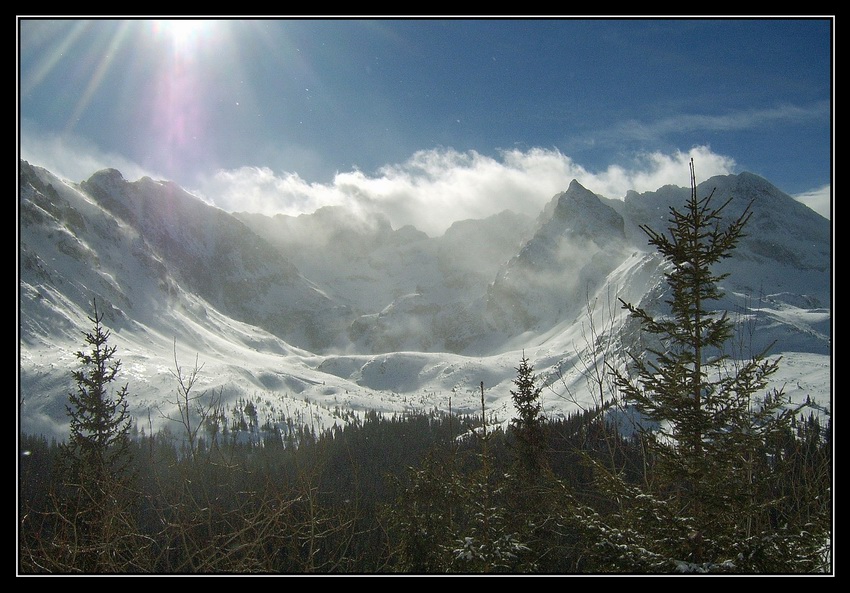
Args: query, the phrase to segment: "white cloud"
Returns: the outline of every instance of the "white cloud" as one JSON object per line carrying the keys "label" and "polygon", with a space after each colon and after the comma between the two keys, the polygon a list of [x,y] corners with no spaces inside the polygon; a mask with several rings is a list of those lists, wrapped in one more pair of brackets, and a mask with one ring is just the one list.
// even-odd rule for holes
{"label": "white cloud", "polygon": [[797,123],[829,116],[831,103],[823,101],[804,107],[785,105],[763,109],[741,111],[720,115],[681,114],[647,123],[633,120],[620,123],[607,130],[598,130],[594,132],[597,140],[620,143],[626,138],[646,142],[660,139],[672,133],[684,133],[714,131],[724,132],[755,129],[778,122]]}
{"label": "white cloud", "polygon": [[610,165],[607,170],[594,176],[593,182],[584,183],[579,177],[579,182],[592,191],[613,198],[623,198],[629,189],[639,192],[654,191],[665,185],[674,185],[682,187],[690,187],[690,176],[689,163],[693,158],[697,183],[716,175],[733,174],[735,167],[735,161],[729,157],[713,153],[709,147],[696,146],[685,152],[679,151],[669,154],[658,152],[644,153],[636,157],[628,169],[620,165]]}
{"label": "white cloud", "polygon": [[[629,163],[610,164],[604,171],[590,171],[557,150],[536,148],[504,151],[494,158],[472,151],[463,153],[450,149],[420,150],[403,163],[387,165],[371,176],[357,170],[339,173],[328,183],[309,183],[296,173],[279,173],[264,167],[246,167],[218,171],[210,177],[200,177],[196,186],[185,188],[208,202],[230,212],[256,212],[269,215],[310,213],[326,205],[347,205],[361,214],[377,211],[386,214],[395,229],[410,224],[433,236],[441,235],[454,221],[491,216],[507,209],[536,216],[544,205],[556,194],[566,190],[573,178],[591,191],[610,198],[622,199],[629,190],[652,191],[669,184],[685,187],[689,185],[689,160],[694,158],[698,182],[715,175],[734,173],[734,159],[714,153],[707,146],[696,146],[685,152],[637,154]],[[143,176],[158,177],[125,158],[99,151],[87,142],[62,137],[25,134],[21,139],[21,158],[72,181],[82,181],[98,170],[109,167],[119,169],[127,180],[134,180]]]}
{"label": "white cloud", "polygon": [[735,163],[730,158],[712,153],[708,147],[695,147],[689,151],[666,154],[657,152],[638,155],[630,166],[612,165],[602,172],[591,172],[556,150],[538,149],[504,151],[497,159],[474,152],[461,153],[450,149],[420,150],[404,163],[384,166],[374,177],[357,170],[338,174],[330,184],[308,183],[295,174],[287,173],[278,175],[265,168],[245,168],[219,172],[202,184],[200,191],[210,201],[227,211],[250,211],[268,214],[312,212],[320,206],[349,204],[361,211],[380,210],[387,215],[395,228],[410,224],[432,235],[440,235],[453,221],[490,216],[507,209],[536,215],[552,196],[567,189],[571,180],[576,179],[590,190],[611,198],[623,198],[628,190],[651,191],[669,183],[687,187],[689,183],[689,162],[692,157],[697,164],[698,178],[731,173]]}
{"label": "white cloud", "polygon": [[268,167],[242,167],[238,169],[219,170],[212,177],[200,179],[196,193],[208,201],[227,211],[236,212],[253,212],[271,215],[279,213],[294,215],[306,212],[312,212],[320,207],[333,204],[341,204],[347,201],[344,195],[331,185],[312,183],[307,182],[295,173],[276,174]]}
{"label": "white cloud", "polygon": [[813,210],[828,219],[831,219],[831,185],[827,185],[793,196],[793,197]]}

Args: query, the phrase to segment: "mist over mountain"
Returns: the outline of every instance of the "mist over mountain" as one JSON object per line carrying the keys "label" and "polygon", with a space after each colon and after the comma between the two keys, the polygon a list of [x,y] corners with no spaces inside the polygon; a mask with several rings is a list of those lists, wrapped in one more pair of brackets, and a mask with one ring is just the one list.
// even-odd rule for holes
{"label": "mist over mountain", "polygon": [[506,211],[482,220],[457,221],[441,237],[432,238],[411,226],[393,230],[385,216],[365,218],[343,207],[322,207],[314,213],[295,217],[282,215],[272,217],[248,213],[233,214],[273,246],[350,313],[346,345],[324,344],[325,349],[339,347],[346,351],[375,352],[410,350],[461,352],[466,343],[462,326],[470,324],[471,307],[475,307],[502,264],[516,252],[532,224],[532,219],[526,215]]}
{"label": "mist over mountain", "polygon": [[573,180],[567,191],[557,195],[545,206],[537,221],[537,229],[532,238],[500,270],[488,294],[487,304],[491,324],[508,332],[519,333],[531,330],[540,331],[557,324],[561,319],[574,317],[604,280],[627,256],[623,217],[594,194]]}
{"label": "mist over mountain", "polygon": [[[143,178],[131,183],[115,169],[101,170],[79,184],[60,179],[47,170],[21,160],[19,183],[19,389],[21,427],[29,432],[64,433],[65,405],[83,336],[90,328],[91,301],[96,298],[129,385],[131,412],[152,425],[167,425],[175,393],[175,365],[201,365],[198,389],[230,398],[252,397],[269,416],[283,408],[321,424],[335,421],[334,409],[401,411],[418,408],[480,409],[477,388],[484,381],[488,405],[501,420],[512,416],[509,388],[522,353],[529,357],[541,379],[552,386],[543,405],[550,414],[564,413],[591,401],[581,369],[597,355],[587,336],[593,326],[620,348],[634,348],[641,340],[620,309],[617,297],[657,312],[665,309],[664,263],[648,246],[641,224],[662,232],[669,226],[670,207],[682,208],[691,188],[669,186],[619,199],[597,195],[574,181],[539,212],[503,212],[485,219],[455,222],[441,237],[431,237],[411,226],[394,229],[387,218],[332,206],[298,216],[229,213],[207,204],[171,182]],[[831,403],[831,223],[755,174],[743,173],[710,178],[697,186],[700,197],[713,193],[713,205],[729,201],[723,214],[734,219],[749,205],[752,216],[734,256],[722,262],[724,298],[715,306],[731,312],[740,322],[742,351],[768,348],[786,362],[779,378],[790,397]]]}

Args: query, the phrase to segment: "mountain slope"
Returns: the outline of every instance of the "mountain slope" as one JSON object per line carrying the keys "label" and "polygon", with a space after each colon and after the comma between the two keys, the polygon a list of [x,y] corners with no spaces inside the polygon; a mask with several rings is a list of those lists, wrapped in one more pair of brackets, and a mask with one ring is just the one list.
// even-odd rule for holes
{"label": "mountain slope", "polygon": [[[729,201],[723,212],[726,219],[738,218],[748,206],[752,214],[745,229],[745,235],[731,258],[718,263],[716,272],[730,274],[721,284],[727,296],[715,306],[746,317],[753,350],[759,351],[772,346],[775,351],[795,350],[827,354],[831,353],[831,255],[832,239],[830,222],[760,177],[749,173],[714,177],[697,185],[697,196],[712,196],[712,203],[718,206]],[[668,227],[669,207],[680,207],[690,195],[690,189],[667,186],[656,191],[639,194],[631,192],[625,196],[622,210],[627,221],[627,235],[634,241],[645,237],[638,227],[645,224],[658,231]]]}
{"label": "mountain slope", "polygon": [[[171,424],[177,367],[200,366],[198,390],[207,398],[219,396],[232,404],[250,397],[269,423],[295,417],[321,425],[344,421],[338,410],[401,410],[440,408],[474,412],[480,409],[479,384],[484,381],[488,407],[503,420],[511,416],[510,390],[521,355],[529,357],[541,379],[550,384],[544,404],[549,414],[565,413],[599,398],[586,372],[639,345],[641,337],[619,307],[618,298],[663,313],[666,286],[663,262],[649,249],[639,225],[665,230],[670,206],[681,207],[691,190],[671,186],[617,200],[595,195],[574,181],[565,192],[555,195],[536,219],[508,211],[484,220],[456,222],[442,237],[431,238],[411,227],[392,229],[386,219],[355,217],[340,207],[291,218],[228,213],[210,206],[171,183],[146,179],[128,183],[116,170],[101,171],[79,185],[56,178],[49,171],[21,162],[19,184],[19,322],[21,426],[27,431],[61,435],[65,429],[65,402],[83,333],[89,330],[90,301],[96,297],[123,365],[124,380],[130,384],[132,412],[152,430]],[[768,346],[785,361],[789,395],[802,400],[807,395],[829,407],[831,392],[831,224],[756,175],[744,174],[707,179],[697,190],[721,203],[731,196],[727,214],[734,217],[752,202],[748,236],[724,267],[726,297],[716,305],[733,313],[741,328],[738,355]]]}

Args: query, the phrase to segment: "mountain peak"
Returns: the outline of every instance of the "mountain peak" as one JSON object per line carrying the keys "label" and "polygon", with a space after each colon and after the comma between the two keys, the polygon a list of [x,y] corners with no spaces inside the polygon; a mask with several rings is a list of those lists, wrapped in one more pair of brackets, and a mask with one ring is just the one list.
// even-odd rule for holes
{"label": "mountain peak", "polygon": [[622,216],[610,206],[602,201],[598,195],[585,188],[578,181],[573,180],[566,191],[555,196],[553,200],[554,207],[548,221],[542,225],[541,230],[553,231],[562,234],[589,239],[600,245],[604,244],[613,239],[624,239],[624,222]]}
{"label": "mountain peak", "polygon": [[586,188],[579,183],[577,179],[573,178],[575,179],[572,179],[568,187],[568,188],[567,192],[576,191],[582,190],[587,191]]}
{"label": "mountain peak", "polygon": [[89,184],[98,185],[103,185],[124,182],[125,180],[121,172],[114,168],[106,168],[96,172],[87,180]]}
{"label": "mountain peak", "polygon": [[583,187],[578,181],[573,180],[566,191],[555,195],[541,214],[535,234],[500,271],[488,294],[488,308],[493,326],[505,328],[509,331],[525,331],[578,312],[578,304],[587,290],[595,290],[609,273],[622,262],[625,237],[623,217],[597,195]]}

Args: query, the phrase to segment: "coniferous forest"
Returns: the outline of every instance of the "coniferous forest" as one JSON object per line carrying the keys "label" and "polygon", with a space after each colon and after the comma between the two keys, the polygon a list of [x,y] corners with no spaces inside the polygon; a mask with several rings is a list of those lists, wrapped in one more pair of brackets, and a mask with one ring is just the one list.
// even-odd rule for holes
{"label": "coniferous forest", "polygon": [[[178,414],[172,430],[148,431],[127,413],[126,397],[134,386],[120,384],[120,354],[111,343],[96,302],[92,302],[91,327],[77,356],[80,368],[69,379],[70,435],[62,442],[31,434],[19,434],[18,567],[19,574],[659,574],[831,574],[833,529],[832,421],[805,404],[792,407],[781,390],[766,388],[781,362],[761,352],[733,360],[724,345],[734,338],[734,324],[726,315],[707,311],[707,304],[720,297],[712,265],[730,256],[746,230],[748,211],[729,225],[720,221],[723,207],[693,190],[690,201],[671,212],[667,232],[644,228],[650,243],[668,262],[669,310],[663,316],[621,301],[648,340],[646,351],[630,353],[623,366],[604,361],[586,366],[587,379],[598,386],[598,404],[565,417],[546,417],[539,402],[544,387],[525,355],[517,363],[512,399],[515,415],[505,425],[486,409],[482,382],[480,413],[462,416],[438,410],[400,415],[340,413],[341,424],[319,432],[302,418],[263,423],[252,400],[241,400],[228,408],[195,392],[198,368],[175,372]],[[627,413],[645,420],[628,432],[617,419]]]}

